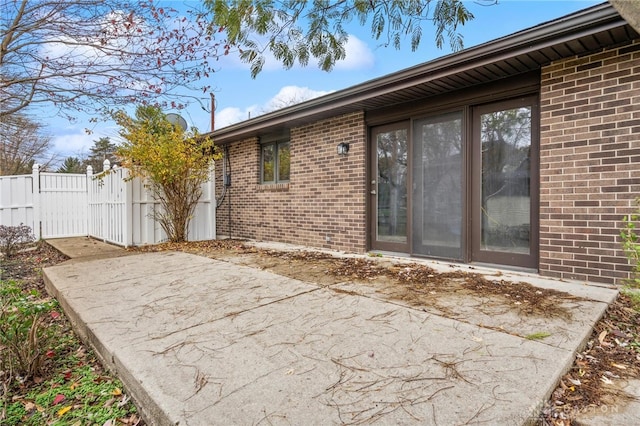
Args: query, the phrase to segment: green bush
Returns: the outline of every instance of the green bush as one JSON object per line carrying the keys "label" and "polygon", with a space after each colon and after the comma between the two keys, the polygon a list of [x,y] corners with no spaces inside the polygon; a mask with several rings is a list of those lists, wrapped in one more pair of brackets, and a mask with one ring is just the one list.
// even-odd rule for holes
{"label": "green bush", "polygon": [[640,238],[638,234],[638,229],[640,226],[640,197],[634,201],[636,207],[634,212],[623,217],[623,226],[620,234],[623,249],[632,267],[631,278],[628,284],[632,287],[640,288]]}
{"label": "green bush", "polygon": [[23,293],[18,284],[12,281],[0,281],[0,369],[11,377],[33,377],[38,374],[47,356],[47,352],[54,344],[52,332],[47,323],[48,318],[53,312],[57,304],[55,300],[49,299],[41,299],[39,294],[35,290],[28,294]]}

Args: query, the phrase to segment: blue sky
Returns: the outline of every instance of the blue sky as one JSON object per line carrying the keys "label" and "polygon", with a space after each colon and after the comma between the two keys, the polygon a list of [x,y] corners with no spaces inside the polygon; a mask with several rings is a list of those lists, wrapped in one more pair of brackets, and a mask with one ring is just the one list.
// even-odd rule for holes
{"label": "blue sky", "polygon": [[[434,31],[429,23],[424,25],[422,41],[418,50],[412,53],[408,40],[403,40],[402,50],[380,46],[381,42],[373,39],[367,26],[362,28],[356,23],[348,30],[351,36],[347,49],[347,58],[336,65],[330,73],[319,71],[312,61],[306,68],[297,67],[285,71],[280,64],[268,58],[263,70],[255,79],[251,78],[248,65],[241,63],[236,57],[227,56],[220,59],[218,71],[212,75],[210,83],[216,96],[216,129],[263,113],[292,99],[302,100],[339,90],[449,54],[449,49],[436,49],[434,41]],[[497,5],[487,6],[470,1],[466,5],[476,17],[461,29],[464,39],[465,49],[560,17],[603,2],[588,0],[501,0]],[[54,148],[62,157],[86,154],[96,138],[107,136],[117,140],[117,129],[110,123],[89,124],[90,117],[79,116],[77,122],[69,123],[60,118],[50,117],[44,119],[53,138]],[[201,131],[208,131],[210,127],[210,114],[198,105],[193,105],[180,112],[191,126],[196,126]],[[194,1],[165,1],[176,8],[187,6]],[[92,134],[86,134],[85,128],[92,128]]]}

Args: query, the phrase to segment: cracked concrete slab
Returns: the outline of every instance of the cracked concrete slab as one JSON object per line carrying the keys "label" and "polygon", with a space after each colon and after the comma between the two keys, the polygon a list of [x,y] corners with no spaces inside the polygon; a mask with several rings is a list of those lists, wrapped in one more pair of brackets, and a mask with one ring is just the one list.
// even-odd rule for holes
{"label": "cracked concrete slab", "polygon": [[92,343],[107,364],[117,372],[151,424],[164,425],[271,424],[460,424],[464,423],[525,424],[535,416],[565,370],[571,366],[580,333],[598,319],[601,302],[579,308],[585,312],[578,322],[564,324],[568,334],[552,344],[528,340],[517,333],[486,325],[491,316],[464,310],[464,318],[447,318],[423,309],[390,302],[371,290],[358,292],[346,285],[322,287],[256,269],[183,253],[161,252],[57,265],[44,270],[48,290],[55,294],[81,335]]}

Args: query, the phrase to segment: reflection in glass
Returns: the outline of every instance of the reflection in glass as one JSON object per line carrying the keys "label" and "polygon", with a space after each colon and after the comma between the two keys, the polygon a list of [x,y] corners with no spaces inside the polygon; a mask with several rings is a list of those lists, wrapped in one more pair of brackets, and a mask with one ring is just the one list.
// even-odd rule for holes
{"label": "reflection in glass", "polygon": [[528,254],[530,250],[531,223],[530,218],[530,158],[531,136],[531,107],[524,107],[488,113],[481,116],[482,172],[481,207],[481,250]]}
{"label": "reflection in glass", "polygon": [[378,174],[377,179],[377,241],[397,243],[406,243],[407,238],[407,129],[399,129],[378,134],[376,140]]}
{"label": "reflection in glass", "polygon": [[262,182],[275,182],[274,167],[275,160],[274,157],[274,152],[275,144],[271,144],[267,145],[262,145]]}
{"label": "reflection in glass", "polygon": [[414,162],[414,192],[413,216],[414,230],[413,249],[415,253],[438,257],[462,259],[462,154],[461,112],[449,114],[417,121],[414,128],[415,142],[413,154]]}
{"label": "reflection in glass", "polygon": [[277,157],[278,167],[278,181],[281,182],[285,181],[289,181],[290,177],[290,143],[278,143],[277,146],[278,153]]}

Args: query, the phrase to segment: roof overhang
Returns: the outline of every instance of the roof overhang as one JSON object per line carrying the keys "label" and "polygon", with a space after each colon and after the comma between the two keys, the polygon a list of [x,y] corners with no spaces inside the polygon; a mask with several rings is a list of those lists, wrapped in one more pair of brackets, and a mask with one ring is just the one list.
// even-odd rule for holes
{"label": "roof overhang", "polygon": [[335,116],[357,111],[371,111],[502,79],[536,70],[558,59],[586,54],[630,41],[638,37],[638,33],[607,2],[546,23],[452,54],[336,92],[222,128],[211,133],[216,143],[221,144],[266,134],[286,128],[291,128]]}

